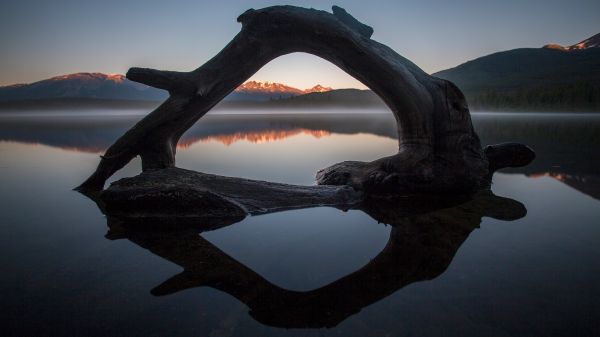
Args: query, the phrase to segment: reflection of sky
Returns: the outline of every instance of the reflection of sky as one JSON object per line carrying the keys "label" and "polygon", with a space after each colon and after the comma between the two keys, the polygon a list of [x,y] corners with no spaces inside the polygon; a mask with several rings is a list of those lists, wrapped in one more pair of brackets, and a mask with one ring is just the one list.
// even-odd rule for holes
{"label": "reflection of sky", "polygon": [[[268,275],[271,282],[281,287],[293,290],[311,290],[333,281],[340,277],[351,273],[365,265],[385,247],[392,227],[374,223],[373,219],[361,211],[352,210],[345,213],[333,208],[319,208],[292,211],[291,213],[277,213],[256,217],[251,217],[238,224],[226,227],[221,230],[203,233],[202,236],[234,258],[262,275]],[[264,260],[271,260],[271,264],[263,264]],[[306,273],[307,269],[312,269],[313,273]],[[320,277],[314,277],[314,273]]]}

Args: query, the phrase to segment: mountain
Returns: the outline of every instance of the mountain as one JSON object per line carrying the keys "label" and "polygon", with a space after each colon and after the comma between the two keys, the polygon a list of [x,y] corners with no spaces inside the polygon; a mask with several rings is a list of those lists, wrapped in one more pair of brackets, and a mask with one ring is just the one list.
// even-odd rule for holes
{"label": "mountain", "polygon": [[495,53],[467,62],[456,67],[433,74],[435,76],[453,81],[465,94],[472,110],[579,110],[600,111],[600,33],[590,38],[568,47],[553,44],[538,48],[524,48]]}
{"label": "mountain", "polygon": [[[20,84],[0,87],[0,101],[17,101],[69,99],[114,100],[155,101],[161,101],[167,98],[167,92],[128,80],[124,75],[118,74],[88,73],[76,73],[72,74],[59,76],[29,84]],[[308,93],[329,91],[333,89],[317,85],[309,89],[303,90],[278,83],[249,81],[237,88],[225,99],[231,101],[267,101],[273,99],[287,98]]]}
{"label": "mountain", "polygon": [[311,88],[303,90],[279,83],[270,82],[248,81],[237,88],[225,99],[229,101],[267,101],[277,99],[283,99],[315,92],[325,92],[333,90],[332,88],[319,85],[317,85]]}
{"label": "mountain", "polygon": [[[453,81],[466,95],[469,105],[473,111],[493,110],[564,111],[600,111],[600,33],[566,48],[552,43],[541,48],[524,48],[495,53],[462,64],[456,67],[438,72],[432,75]],[[127,80],[122,74],[78,73],[53,78],[33,83],[0,87],[0,109],[4,110],[75,107],[95,107],[111,100],[110,107],[119,106],[119,101],[128,100],[124,105],[131,108],[148,101],[163,101],[167,96],[167,92]],[[383,107],[383,102],[370,90],[347,89],[336,90],[318,85],[306,90],[295,88],[281,83],[249,81],[234,90],[219,106],[239,108],[328,107]]]}
{"label": "mountain", "polygon": [[127,80],[124,75],[116,74],[88,73],[78,73],[59,76],[29,84],[22,84],[0,87],[0,101],[36,100],[43,99],[72,98],[104,99],[121,100],[164,100],[167,96],[166,92],[141,84]]}
{"label": "mountain", "polygon": [[566,47],[564,47],[558,44],[549,44],[544,46],[543,48],[557,49],[565,51],[582,50],[600,47],[600,33],[591,37],[576,44]]}

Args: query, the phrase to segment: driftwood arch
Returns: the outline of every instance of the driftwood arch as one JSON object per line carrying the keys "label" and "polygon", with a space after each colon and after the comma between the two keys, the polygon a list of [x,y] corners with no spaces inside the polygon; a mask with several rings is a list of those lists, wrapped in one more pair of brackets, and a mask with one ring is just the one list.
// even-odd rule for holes
{"label": "driftwood arch", "polygon": [[491,148],[485,154],[473,128],[465,98],[459,89],[451,82],[430,76],[414,64],[386,46],[371,39],[373,29],[357,20],[341,8],[334,6],[333,13],[290,6],[276,6],[257,10],[250,9],[237,18],[243,28],[223,50],[199,68],[189,72],[160,71],[151,69],[131,68],[126,75],[128,79],[169,91],[170,97],[116,141],[106,152],[94,173],[76,189],[89,192],[102,190],[107,179],[137,155],[141,156],[143,171],[168,168],[175,166],[176,145],[183,133],[220,101],[267,63],[280,56],[295,52],[304,52],[326,59],[369,87],[383,99],[396,118],[399,138],[398,154],[368,163],[358,162],[344,162],[320,171],[317,175],[318,184],[350,185],[359,190],[372,191],[427,192],[433,191],[469,192],[489,185],[489,179],[494,170],[502,167],[526,164],[533,158],[533,153],[525,147],[514,144]]}

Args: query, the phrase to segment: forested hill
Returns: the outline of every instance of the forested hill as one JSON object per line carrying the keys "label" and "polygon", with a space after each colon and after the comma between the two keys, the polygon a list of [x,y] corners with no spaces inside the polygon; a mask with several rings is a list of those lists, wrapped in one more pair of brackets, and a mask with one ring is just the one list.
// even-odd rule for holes
{"label": "forested hill", "polygon": [[515,49],[486,56],[467,62],[456,67],[433,74],[438,77],[450,80],[460,87],[465,94],[472,110],[540,110],[600,111],[600,48],[595,44],[591,44],[587,47],[576,48],[586,41],[597,40],[600,34],[573,46],[569,47],[550,45],[540,48]]}

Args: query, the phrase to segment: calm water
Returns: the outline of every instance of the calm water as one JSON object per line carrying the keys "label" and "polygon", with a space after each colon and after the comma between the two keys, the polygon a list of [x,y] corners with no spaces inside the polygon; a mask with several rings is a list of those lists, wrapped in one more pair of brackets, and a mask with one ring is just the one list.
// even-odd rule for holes
{"label": "calm water", "polygon": [[[52,116],[0,117],[0,235],[2,336],[84,335],[165,336],[600,336],[600,115],[478,114],[473,119],[483,144],[517,141],[530,145],[539,156],[531,166],[494,175],[493,193],[506,198],[483,205],[472,202],[426,214],[391,219],[378,224],[381,214],[356,210],[344,212],[334,208],[303,209],[252,217],[217,230],[200,233],[123,233],[107,226],[107,220],[92,201],[71,190],[93,171],[103,150],[136,121],[139,116]],[[177,155],[178,166],[205,172],[300,184],[313,184],[316,170],[342,160],[370,160],[396,152],[395,127],[391,114],[312,114],[207,116],[183,137]],[[115,178],[138,174],[140,162],[133,162]]]}

